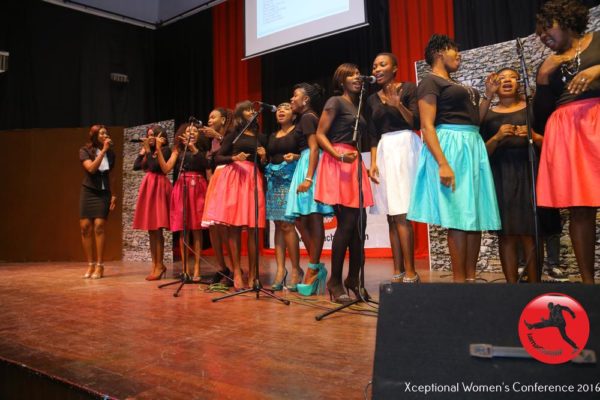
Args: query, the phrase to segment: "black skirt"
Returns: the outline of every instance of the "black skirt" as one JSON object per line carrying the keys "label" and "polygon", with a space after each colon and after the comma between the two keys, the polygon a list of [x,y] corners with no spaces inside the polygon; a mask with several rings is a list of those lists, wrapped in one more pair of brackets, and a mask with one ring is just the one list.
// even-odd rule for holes
{"label": "black skirt", "polygon": [[107,219],[111,198],[111,192],[107,190],[96,190],[82,185],[80,195],[80,219],[93,219],[98,218]]}

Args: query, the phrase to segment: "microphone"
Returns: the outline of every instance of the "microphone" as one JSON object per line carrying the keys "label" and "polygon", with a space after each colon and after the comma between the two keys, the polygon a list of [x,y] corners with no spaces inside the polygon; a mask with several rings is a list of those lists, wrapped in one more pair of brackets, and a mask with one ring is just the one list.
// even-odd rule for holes
{"label": "microphone", "polygon": [[187,123],[195,125],[199,127],[202,127],[203,125],[202,121],[197,119],[196,117],[192,116],[190,116]]}
{"label": "microphone", "polygon": [[523,53],[523,43],[519,37],[517,37],[516,40],[516,47],[518,55],[522,55]]}
{"label": "microphone", "polygon": [[259,101],[257,101],[253,103],[260,105],[263,110],[267,110],[272,112],[276,112],[277,111],[277,107],[274,105],[266,103]]}
{"label": "microphone", "polygon": [[376,81],[376,77],[372,75],[369,76],[361,75],[360,74],[359,78],[361,81],[370,83],[371,84],[375,83]]}

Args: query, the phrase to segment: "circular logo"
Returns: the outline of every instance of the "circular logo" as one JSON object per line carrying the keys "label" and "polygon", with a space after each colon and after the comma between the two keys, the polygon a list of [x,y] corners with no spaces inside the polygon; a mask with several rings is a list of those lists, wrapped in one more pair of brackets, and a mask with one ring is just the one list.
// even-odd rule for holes
{"label": "circular logo", "polygon": [[531,356],[540,361],[549,364],[560,364],[570,361],[580,353],[587,343],[590,328],[588,315],[582,306],[573,298],[560,293],[548,293],[535,298],[524,308],[519,321],[519,335],[522,345]]}
{"label": "circular logo", "polygon": [[337,227],[337,220],[335,216],[331,216],[333,217],[324,217],[324,228],[325,230],[329,230],[333,229]]}

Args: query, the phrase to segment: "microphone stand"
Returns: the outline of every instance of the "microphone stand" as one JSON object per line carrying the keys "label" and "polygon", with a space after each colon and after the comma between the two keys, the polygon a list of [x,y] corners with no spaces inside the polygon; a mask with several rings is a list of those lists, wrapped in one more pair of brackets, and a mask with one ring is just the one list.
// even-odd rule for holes
{"label": "microphone stand", "polygon": [[[534,241],[536,249],[536,266],[538,277],[541,282],[542,270],[543,248],[540,239],[540,231],[538,215],[536,186],[537,176],[536,164],[537,166],[537,155],[535,151],[532,133],[530,117],[531,102],[529,80],[526,62],[523,50],[523,44],[520,38],[516,38],[516,45],[517,53],[520,60],[521,72],[521,76],[524,83],[526,120],[529,162],[529,166],[531,179],[532,207],[534,222]],[[523,277],[526,270],[526,267],[518,276],[517,282],[522,282]]]}
{"label": "microphone stand", "polygon": [[[259,214],[258,195],[258,158],[257,151],[259,146],[258,139],[258,131],[255,134],[255,148],[253,161],[254,163],[253,169],[254,185],[254,198],[255,206],[254,215],[255,219],[254,238],[255,251],[254,268],[254,280],[251,287],[243,290],[212,299],[212,302],[216,302],[221,300],[251,292],[256,293],[256,298],[258,301],[260,293],[264,294],[281,302],[286,305],[290,305],[290,301],[282,298],[263,288],[259,276],[259,239],[258,234],[259,230],[258,225]],[[257,118],[259,114],[263,109],[263,105],[261,103],[260,111],[255,111],[248,122],[233,141],[235,144],[238,140]]]}
{"label": "microphone stand", "polygon": [[360,258],[359,283],[358,291],[359,297],[352,301],[341,305],[324,313],[317,315],[315,318],[318,322],[327,316],[338,312],[360,302],[379,304],[372,300],[364,288],[364,266],[365,262],[364,235],[364,229],[366,222],[363,216],[365,214],[364,203],[364,196],[362,186],[363,179],[362,174],[362,165],[363,167],[361,148],[361,136],[358,127],[363,104],[363,99],[365,91],[365,80],[363,79],[361,84],[361,88],[353,132],[353,142],[356,143],[358,154],[357,160],[358,164],[357,177],[359,189],[359,211],[358,230],[361,246]]}
{"label": "microphone stand", "polygon": [[[185,144],[177,176],[183,179],[183,200],[182,198],[183,213],[182,217],[183,223],[183,228],[182,233],[183,237],[182,272],[179,277],[180,279],[169,283],[158,285],[159,289],[179,283],[179,286],[173,295],[174,297],[178,297],[183,285],[188,284],[198,284],[201,282],[194,282],[189,275],[188,270],[188,255],[187,232],[186,228],[187,222],[187,208],[188,196],[187,175],[184,166],[186,156],[188,147],[188,143]],[[199,255],[195,253],[195,257],[199,257]],[[193,122],[189,124],[192,126]],[[189,142],[189,137],[187,141]]]}

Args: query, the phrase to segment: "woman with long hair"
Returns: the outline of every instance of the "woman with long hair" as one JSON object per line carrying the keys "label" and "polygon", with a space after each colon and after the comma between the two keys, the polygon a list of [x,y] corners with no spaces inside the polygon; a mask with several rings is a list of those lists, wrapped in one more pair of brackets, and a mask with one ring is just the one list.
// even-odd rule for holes
{"label": "woman with long hair", "polygon": [[213,200],[213,193],[217,183],[226,164],[221,164],[217,165],[214,158],[218,152],[225,137],[232,132],[234,120],[232,110],[220,107],[217,107],[210,112],[208,120],[207,127],[201,128],[201,132],[208,137],[212,138],[212,142],[211,149],[208,156],[212,172],[210,175],[205,202],[205,208],[202,220],[202,226],[209,228],[210,241],[220,270],[214,275],[211,283],[215,284],[220,282],[228,286],[232,277],[232,271],[226,266],[223,250],[224,245],[230,258],[231,265],[234,263],[231,260],[232,256],[227,237],[227,227],[220,224],[215,224],[207,218],[206,211],[209,205]]}
{"label": "woman with long hair", "polygon": [[160,280],[166,272],[167,268],[163,263],[164,247],[163,229],[169,229],[170,225],[169,210],[169,205],[172,188],[171,183],[166,175],[168,171],[163,170],[159,162],[157,153],[159,150],[156,144],[158,138],[164,138],[166,144],[160,148],[164,159],[170,159],[171,151],[168,146],[168,139],[163,128],[157,124],[148,128],[133,167],[134,170],[142,170],[146,172],[140,186],[133,221],[133,229],[148,230],[150,245],[150,249],[153,266],[152,272],[144,279],[151,281]]}
{"label": "woman with long hair", "polygon": [[317,180],[316,171],[321,152],[316,137],[316,133],[319,121],[318,113],[322,106],[323,90],[320,85],[303,82],[295,85],[290,103],[292,111],[297,115],[296,134],[305,139],[300,139],[300,157],[292,178],[288,194],[285,214],[286,218],[295,218],[295,224],[309,256],[309,262],[303,283],[295,285],[301,277],[292,276],[291,290],[297,289],[301,295],[324,294],[327,271],[324,265],[320,260],[325,237],[324,216],[333,216],[333,207],[314,201],[314,192]]}
{"label": "woman with long hair", "polygon": [[[366,211],[359,209],[359,195],[362,190],[365,208],[373,205],[373,198],[367,172],[353,139],[353,135],[359,94],[362,86],[358,68],[355,64],[344,63],[337,68],[333,77],[333,85],[336,95],[328,99],[323,110],[316,133],[317,140],[324,153],[317,170],[317,184],[315,192],[315,200],[333,206],[337,222],[337,228],[332,242],[331,275],[327,285],[331,300],[340,303],[352,302],[348,292],[353,291],[357,298],[365,296],[366,292],[360,293],[359,273],[364,261],[364,245],[366,225]],[[342,274],[345,255],[348,249],[350,254],[348,277],[342,283]],[[364,136],[367,126],[365,119],[360,115],[359,122],[359,130]],[[362,163],[362,186],[359,186],[358,171],[359,162]]]}
{"label": "woman with long hair", "polygon": [[[111,194],[109,173],[115,166],[115,154],[111,148],[112,142],[104,125],[93,125],[89,132],[89,141],[79,151],[79,158],[85,173],[80,194],[80,228],[84,253],[88,263],[88,267],[83,277],[87,278],[98,279],[103,277],[104,269],[105,224],[109,214],[116,206],[116,196]],[[96,246],[96,263],[93,258],[94,238]]]}
{"label": "woman with long hair", "polygon": [[[254,234],[260,234],[260,230],[265,228],[265,199],[263,189],[263,179],[262,172],[258,171],[255,185],[253,156],[257,153],[259,165],[266,163],[266,137],[260,133],[258,124],[255,119],[234,144],[234,141],[243,128],[247,126],[254,114],[253,105],[249,100],[237,104],[235,110],[235,128],[233,133],[228,135],[223,141],[221,147],[215,156],[215,163],[220,164],[227,164],[216,183],[210,203],[207,208],[204,218],[214,224],[219,224],[227,227],[227,237],[232,256],[232,264],[234,279],[234,290],[240,290],[248,286],[243,277],[240,257],[241,233],[243,228],[248,229],[248,247],[249,269],[248,278],[251,283],[257,278],[254,274],[257,268],[255,261],[258,250],[255,245]],[[258,204],[255,203],[254,194],[255,186],[258,191]],[[258,221],[255,217],[256,206],[259,212]]]}
{"label": "woman with long hair", "polygon": [[543,44],[554,52],[542,64],[538,70],[534,100],[534,109],[538,130],[545,132],[537,183],[538,206],[569,209],[570,235],[583,283],[593,284],[596,234],[596,212],[600,202],[600,190],[597,185],[600,180],[600,81],[600,32],[586,32],[589,16],[588,8],[575,0],[552,0],[544,4],[537,16],[537,33]]}
{"label": "woman with long hair", "polygon": [[267,219],[273,221],[275,225],[274,239],[277,268],[275,277],[271,287],[273,291],[282,290],[286,285],[287,271],[285,267],[286,249],[293,269],[290,289],[294,289],[304,273],[299,265],[299,238],[294,225],[294,219],[285,217],[288,194],[295,169],[300,155],[301,142],[305,138],[295,133],[295,116],[289,103],[282,103],[277,106],[276,117],[280,129],[269,136],[267,148],[267,154],[270,161],[265,170],[265,176],[267,180],[266,211]]}
{"label": "woman with long hair", "polygon": [[[210,147],[210,143],[207,137],[200,135],[198,127],[192,123],[185,123],[180,125],[175,135],[175,143],[170,157],[166,160],[160,148],[167,142],[164,138],[157,139],[158,159],[161,169],[167,173],[174,169],[181,172],[177,178],[170,199],[170,227],[173,232],[180,232],[185,230],[187,235],[191,231],[193,245],[194,259],[194,269],[192,278],[193,282],[200,282],[200,259],[202,248],[202,217],[207,186],[205,175],[208,164],[206,153]],[[179,240],[182,260],[186,260],[188,238],[180,233]],[[183,265],[183,272],[187,273],[187,265]]]}
{"label": "woman with long hair", "polygon": [[369,123],[369,131],[372,138],[371,149],[371,165],[369,174],[374,183],[374,193],[375,209],[378,213],[387,215],[390,241],[394,263],[394,273],[392,281],[410,283],[419,282],[419,275],[415,272],[414,257],[414,234],[412,224],[406,217],[422,144],[415,132],[418,112],[416,94],[416,85],[411,82],[394,82],[398,64],[396,56],[390,53],[380,53],[375,57],[371,71],[381,89],[368,98],[367,103],[370,116]]}
{"label": "woman with long hair", "polygon": [[475,88],[463,85],[451,78],[450,74],[459,70],[461,60],[457,46],[448,36],[433,34],[425,50],[425,58],[432,71],[421,80],[418,87],[418,104],[421,129],[425,143],[420,156],[408,213],[408,219],[441,226],[448,229],[448,243],[453,273],[454,282],[476,282],[476,266],[480,248],[482,230],[499,230],[501,226],[493,180],[485,145],[479,133],[479,93]]}

